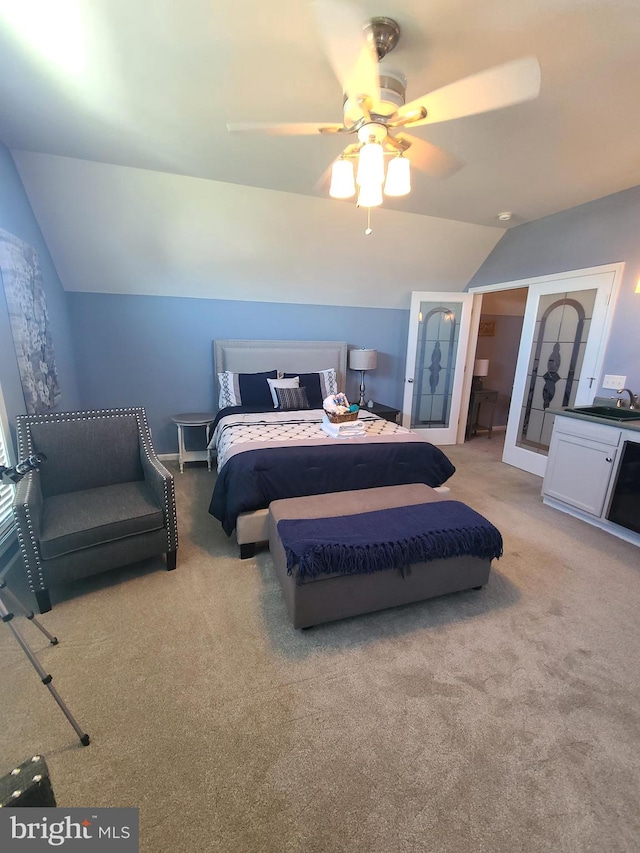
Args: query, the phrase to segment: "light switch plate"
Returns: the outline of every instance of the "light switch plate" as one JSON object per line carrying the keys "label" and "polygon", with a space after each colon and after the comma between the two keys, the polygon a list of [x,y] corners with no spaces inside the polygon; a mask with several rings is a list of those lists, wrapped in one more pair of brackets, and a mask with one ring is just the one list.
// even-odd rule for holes
{"label": "light switch plate", "polygon": [[627,377],[622,375],[605,375],[604,378],[602,387],[608,389],[622,389],[625,385]]}

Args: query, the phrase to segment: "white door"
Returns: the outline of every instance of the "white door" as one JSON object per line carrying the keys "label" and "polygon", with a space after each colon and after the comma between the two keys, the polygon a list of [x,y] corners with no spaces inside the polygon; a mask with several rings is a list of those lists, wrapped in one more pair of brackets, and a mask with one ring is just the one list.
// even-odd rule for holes
{"label": "white door", "polygon": [[623,265],[617,264],[607,268],[602,267],[560,274],[517,283],[529,287],[504,447],[503,462],[544,477],[554,418],[553,410],[568,406],[589,404],[592,400],[598,385],[607,334],[613,310],[612,294],[616,293]]}
{"label": "white door", "polygon": [[403,404],[403,425],[420,433],[432,443],[442,445],[455,444],[461,405],[465,365],[471,322],[473,295],[466,293],[412,292]]}

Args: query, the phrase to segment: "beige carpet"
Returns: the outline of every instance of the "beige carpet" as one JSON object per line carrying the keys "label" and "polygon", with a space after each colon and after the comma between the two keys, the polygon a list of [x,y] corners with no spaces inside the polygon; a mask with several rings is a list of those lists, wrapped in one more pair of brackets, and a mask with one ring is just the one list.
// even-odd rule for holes
{"label": "beige carpet", "polygon": [[506,549],[486,588],[299,632],[289,627],[267,551],[240,563],[236,548],[206,511],[214,476],[198,466],[177,477],[181,542],[177,572],[167,573],[157,560],[54,591],[55,608],[41,620],[62,642],[54,648],[28,623],[20,627],[93,743],[84,749],[7,629],[0,626],[1,731],[0,752],[3,773],[36,751],[45,755],[60,806],[140,806],[143,852],[303,853],[414,853],[637,853],[640,846],[640,552],[636,548],[541,504],[539,479],[496,462],[497,442],[478,439],[447,451],[458,470],[451,482],[454,497],[467,502],[502,529]]}

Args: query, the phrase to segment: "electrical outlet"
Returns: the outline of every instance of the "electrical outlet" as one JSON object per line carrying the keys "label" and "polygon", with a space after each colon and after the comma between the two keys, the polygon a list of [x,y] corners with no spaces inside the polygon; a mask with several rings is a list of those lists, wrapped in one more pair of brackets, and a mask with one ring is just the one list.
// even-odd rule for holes
{"label": "electrical outlet", "polygon": [[605,375],[604,378],[602,387],[608,389],[622,389],[625,385],[627,377],[622,375]]}

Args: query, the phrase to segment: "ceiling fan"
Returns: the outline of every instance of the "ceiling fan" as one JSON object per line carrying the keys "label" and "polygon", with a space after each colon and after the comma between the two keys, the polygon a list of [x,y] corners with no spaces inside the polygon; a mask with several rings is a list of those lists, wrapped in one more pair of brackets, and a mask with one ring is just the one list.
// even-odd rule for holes
{"label": "ceiling fan", "polygon": [[[406,78],[399,72],[388,70],[378,64],[398,45],[401,27],[392,18],[376,17],[363,24],[363,17],[355,7],[339,0],[316,0],[313,4],[320,36],[330,63],[343,89],[343,123],[231,123],[226,126],[233,132],[250,131],[276,135],[339,134],[356,136],[330,168],[332,173],[331,196],[345,198],[355,194],[353,161],[358,160],[359,205],[369,207],[382,202],[383,155],[392,155],[384,188],[387,195],[403,195],[409,192],[409,163],[403,155],[408,151],[410,164],[431,175],[446,177],[464,165],[450,154],[423,139],[402,131],[433,123],[447,121],[506,107],[537,97],[540,91],[540,67],[537,59],[531,57],[515,60],[478,73],[406,102]],[[375,192],[363,192],[367,187]]]}

